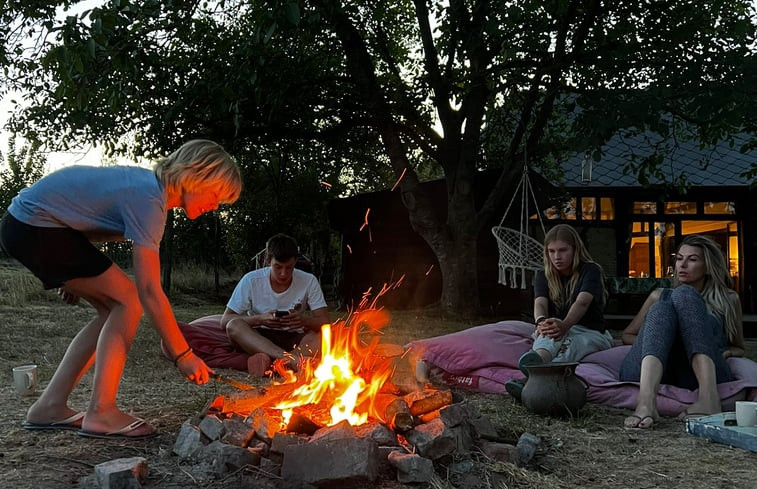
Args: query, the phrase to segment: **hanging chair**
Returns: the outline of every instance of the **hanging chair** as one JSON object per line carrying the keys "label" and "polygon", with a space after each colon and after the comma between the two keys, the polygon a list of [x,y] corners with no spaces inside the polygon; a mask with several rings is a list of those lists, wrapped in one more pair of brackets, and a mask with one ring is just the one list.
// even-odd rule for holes
{"label": "hanging chair", "polygon": [[[503,216],[499,225],[492,228],[492,232],[497,242],[499,251],[498,274],[498,282],[503,285],[516,288],[520,277],[520,289],[526,289],[526,271],[534,272],[543,269],[543,244],[528,235],[528,221],[529,217],[528,202],[530,196],[534,202],[543,234],[545,230],[541,215],[538,211],[538,205],[531,186],[528,175],[528,167],[524,165],[523,175]],[[521,201],[520,229],[515,229],[502,226],[519,192]]]}

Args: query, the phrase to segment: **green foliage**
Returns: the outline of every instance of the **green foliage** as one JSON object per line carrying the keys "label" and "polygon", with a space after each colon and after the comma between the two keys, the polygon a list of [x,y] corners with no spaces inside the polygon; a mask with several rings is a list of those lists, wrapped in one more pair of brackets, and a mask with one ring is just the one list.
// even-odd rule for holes
{"label": "green foliage", "polygon": [[[410,220],[438,256],[446,286],[455,282],[459,306],[475,302],[475,274],[454,274],[454,270],[475,270],[475,263],[449,263],[476,256],[462,252],[502,210],[525,162],[559,180],[556,164],[569,153],[586,152],[599,159],[604,141],[620,130],[679,138],[684,126],[694,127],[693,136],[706,145],[737,132],[755,133],[755,12],[752,0],[695,0],[677,2],[589,1],[368,1],[278,0],[203,2],[111,1],[60,22],[49,7],[32,13],[18,0],[3,15],[33,34],[32,27],[47,28],[48,41],[24,59],[14,54],[12,39],[5,29],[5,66],[12,62],[14,87],[30,95],[30,104],[16,115],[12,126],[34,140],[63,148],[72,142],[101,141],[110,152],[150,157],[167,153],[192,136],[219,140],[241,161],[247,187],[242,200],[222,214],[229,253],[248,259],[273,231],[287,231],[307,241],[325,230],[324,202],[331,196],[389,187],[402,176],[400,190],[411,196]],[[439,211],[425,198],[418,181],[440,176],[447,180],[447,209]],[[469,192],[478,169],[502,168],[502,174],[489,195],[472,197]],[[658,156],[639,161],[629,156],[628,170],[639,174],[642,181],[660,170]]]}
{"label": "green foliage", "polygon": [[27,187],[43,176],[46,162],[46,156],[40,152],[37,144],[31,144],[25,143],[20,149],[16,150],[16,134],[11,134],[8,143],[8,149],[6,158],[0,152],[0,213],[5,212],[11,201],[21,189]]}

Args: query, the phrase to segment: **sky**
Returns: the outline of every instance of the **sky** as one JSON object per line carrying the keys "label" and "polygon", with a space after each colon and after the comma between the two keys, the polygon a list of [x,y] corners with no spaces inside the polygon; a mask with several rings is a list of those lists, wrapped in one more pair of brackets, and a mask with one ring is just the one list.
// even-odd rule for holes
{"label": "sky", "polygon": [[[99,166],[103,157],[103,152],[101,147],[90,145],[72,149],[66,152],[48,152],[47,172],[53,171],[61,167],[76,164]],[[7,94],[0,99],[0,153],[7,156],[8,141],[10,134],[3,129],[9,119],[14,106],[11,100],[22,101],[21,94],[16,92]],[[102,0],[85,0],[75,5],[67,12],[60,11],[58,16],[64,19],[66,15],[73,14],[77,14],[92,7],[102,3]],[[16,142],[18,147],[24,142],[20,140]]]}

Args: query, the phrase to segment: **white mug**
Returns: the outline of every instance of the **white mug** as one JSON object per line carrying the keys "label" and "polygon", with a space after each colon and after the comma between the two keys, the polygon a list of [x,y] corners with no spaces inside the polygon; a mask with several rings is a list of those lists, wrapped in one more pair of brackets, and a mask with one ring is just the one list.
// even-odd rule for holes
{"label": "white mug", "polygon": [[751,401],[737,401],[735,404],[736,421],[738,426],[743,427],[752,427],[757,426],[757,402]]}
{"label": "white mug", "polygon": [[33,395],[36,391],[38,380],[37,365],[24,365],[24,366],[13,367],[13,378],[15,390],[19,396],[28,396]]}

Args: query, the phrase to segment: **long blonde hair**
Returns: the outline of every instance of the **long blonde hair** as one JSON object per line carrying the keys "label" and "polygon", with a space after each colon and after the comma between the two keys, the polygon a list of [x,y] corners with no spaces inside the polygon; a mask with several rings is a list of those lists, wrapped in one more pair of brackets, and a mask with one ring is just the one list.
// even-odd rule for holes
{"label": "long blonde hair", "polygon": [[196,139],[187,142],[168,156],[158,161],[154,170],[158,178],[169,191],[183,193],[189,191],[195,191],[209,185],[217,185],[221,193],[219,197],[221,203],[234,203],[238,198],[242,189],[242,183],[241,172],[237,164],[221,145],[210,140]]}
{"label": "long blonde hair", "polygon": [[[589,254],[581,238],[572,226],[564,224],[558,224],[547,232],[544,239],[543,261],[549,292],[550,300],[560,308],[568,304],[579,278],[581,266],[587,263],[595,263]],[[567,287],[563,287],[559,272],[554,267],[549,257],[548,244],[560,240],[573,248],[572,271]],[[600,265],[600,272],[602,291],[602,303],[606,302],[607,292],[604,282],[604,274]]]}
{"label": "long blonde hair", "polygon": [[[705,268],[705,274],[703,287],[700,293],[707,307],[708,311],[720,314],[723,318],[724,329],[729,341],[734,342],[738,336],[738,322],[737,311],[729,297],[733,292],[730,287],[731,279],[725,257],[718,243],[708,236],[694,234],[684,237],[678,248],[677,252],[685,245],[699,248],[702,252]],[[678,285],[677,275],[674,279],[674,286]]]}

